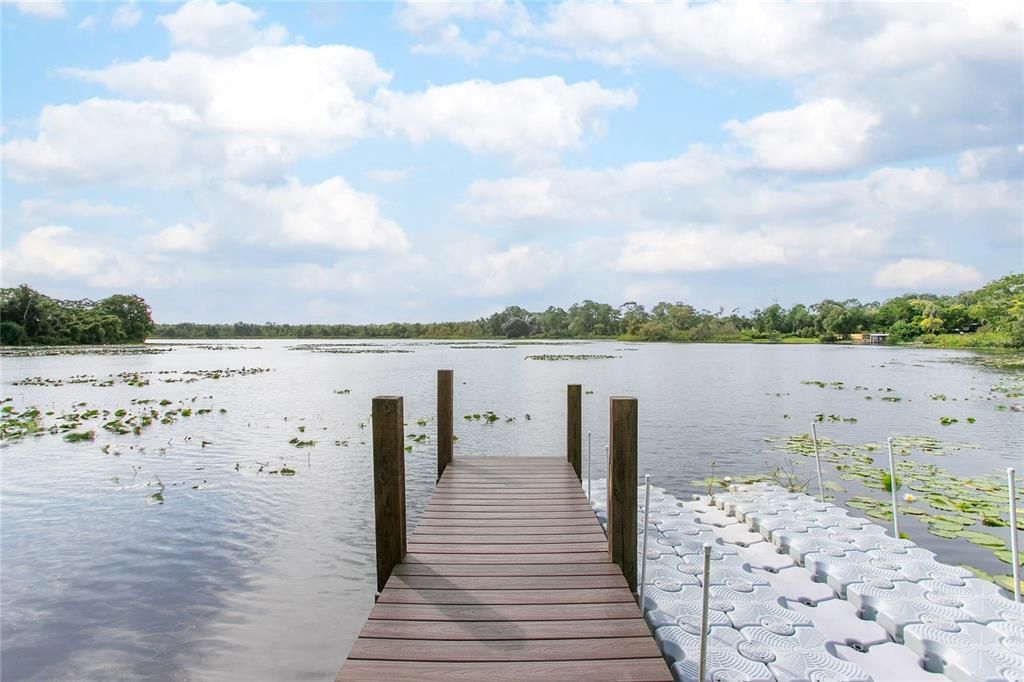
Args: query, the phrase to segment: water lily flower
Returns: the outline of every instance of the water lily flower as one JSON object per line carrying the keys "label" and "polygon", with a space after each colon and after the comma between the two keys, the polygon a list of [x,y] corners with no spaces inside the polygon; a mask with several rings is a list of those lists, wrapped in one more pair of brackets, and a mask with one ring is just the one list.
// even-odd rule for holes
{"label": "water lily flower", "polygon": [[904,501],[910,503],[914,502],[917,498],[912,494],[908,494],[910,493],[904,495]]}

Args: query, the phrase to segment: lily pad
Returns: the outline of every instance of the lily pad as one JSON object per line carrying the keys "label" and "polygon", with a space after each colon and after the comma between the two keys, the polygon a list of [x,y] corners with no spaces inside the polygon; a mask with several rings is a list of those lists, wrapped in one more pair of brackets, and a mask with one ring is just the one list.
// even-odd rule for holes
{"label": "lily pad", "polygon": [[967,540],[972,543],[983,547],[999,549],[1006,547],[1006,541],[1002,538],[990,533],[978,531],[965,530],[960,532],[959,537]]}

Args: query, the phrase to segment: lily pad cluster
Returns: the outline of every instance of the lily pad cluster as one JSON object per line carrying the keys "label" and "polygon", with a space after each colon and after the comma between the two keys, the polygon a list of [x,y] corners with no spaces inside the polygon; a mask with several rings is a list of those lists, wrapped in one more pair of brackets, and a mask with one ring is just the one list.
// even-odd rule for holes
{"label": "lily pad cluster", "polygon": [[389,347],[379,344],[315,343],[313,344],[303,344],[292,346],[288,346],[286,350],[324,353],[347,354],[375,354],[398,353],[410,353],[414,350]]}
{"label": "lily pad cluster", "polygon": [[592,360],[611,359],[619,358],[620,356],[604,354],[539,354],[537,355],[528,355],[525,359],[548,361]]}
{"label": "lily pad cluster", "polygon": [[145,355],[165,353],[170,351],[174,348],[166,345],[144,344],[124,344],[124,345],[40,346],[0,346],[0,357],[31,357],[85,355]]}
{"label": "lily pad cluster", "polygon": [[[1008,488],[999,474],[988,474],[963,477],[951,473],[935,463],[913,458],[912,454],[942,456],[977,446],[941,441],[932,437],[913,437],[901,436],[894,439],[894,454],[899,457],[896,463],[896,489],[910,491],[902,497],[904,504],[899,506],[900,516],[913,516],[926,525],[929,533],[941,538],[964,540],[993,551],[996,557],[1008,564],[1011,560],[1004,533],[995,534],[984,529],[1008,526]],[[880,443],[844,444],[825,438],[818,438],[820,459],[834,464],[841,480],[857,482],[866,488],[888,493],[893,486],[885,460],[886,446]],[[845,505],[862,510],[867,516],[882,520],[892,520],[890,495],[875,497],[864,495],[848,498]],[[796,434],[783,439],[765,439],[775,444],[775,450],[810,457],[815,452],[809,434]],[[1023,514],[1018,514],[1018,526],[1024,530]],[[1024,503],[1024,493],[1018,493],[1018,504]]]}
{"label": "lily pad cluster", "polygon": [[[200,408],[182,407],[162,410],[151,407],[132,410],[121,408],[113,410],[91,408],[84,402],[75,403],[70,411],[60,414],[52,410],[44,412],[34,405],[20,410],[6,402],[0,409],[0,440],[15,440],[31,436],[36,437],[47,435],[64,435],[65,441],[74,442],[95,439],[95,429],[75,431],[81,427],[95,424],[107,432],[119,435],[135,434],[140,436],[144,429],[156,423],[169,424],[183,417],[213,413],[213,408]],[[135,406],[151,403],[155,400],[132,401]],[[160,407],[167,407],[171,401],[160,401]],[[226,409],[220,409],[219,413],[225,413]]]}

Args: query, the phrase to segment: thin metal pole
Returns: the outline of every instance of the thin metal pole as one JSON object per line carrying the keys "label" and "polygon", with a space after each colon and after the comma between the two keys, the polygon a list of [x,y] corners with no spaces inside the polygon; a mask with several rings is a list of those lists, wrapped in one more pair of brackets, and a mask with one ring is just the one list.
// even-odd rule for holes
{"label": "thin metal pole", "polygon": [[816,465],[819,488],[819,496],[820,502],[825,503],[825,495],[822,476],[818,443],[816,433],[816,427],[814,423],[811,423],[811,429],[812,439]]}
{"label": "thin metal pole", "polygon": [[645,492],[644,515],[644,527],[642,541],[642,549],[641,574],[639,592],[639,602],[642,614],[644,611],[644,604],[643,597],[646,577],[648,532],[650,495],[650,475],[645,474]]}
{"label": "thin metal pole", "polygon": [[1016,493],[1015,468],[1007,468],[1009,496],[1010,547],[1012,562],[1012,572],[1014,603],[1021,603],[1020,578],[1020,569],[1016,507]]}
{"label": "thin metal pole", "polygon": [[591,482],[592,478],[591,473],[591,433],[589,430],[587,433],[587,479],[588,477],[587,486],[587,499],[591,501]]}
{"label": "thin metal pole", "polygon": [[896,539],[900,539],[899,520],[899,514],[897,502],[897,480],[893,449],[893,438],[888,436],[887,440],[890,477],[891,499],[893,519],[893,532]]}
{"label": "thin metal pole", "polygon": [[712,545],[706,542],[703,546],[704,557],[703,576],[702,610],[701,623],[700,652],[699,659],[699,678],[700,682],[706,681],[707,665],[707,643],[709,631],[709,603],[710,573],[711,555]]}

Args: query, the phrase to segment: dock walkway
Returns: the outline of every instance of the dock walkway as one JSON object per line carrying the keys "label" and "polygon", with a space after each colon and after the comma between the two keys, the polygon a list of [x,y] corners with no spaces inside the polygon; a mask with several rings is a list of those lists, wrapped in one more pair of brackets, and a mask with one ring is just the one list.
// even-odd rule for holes
{"label": "dock walkway", "polygon": [[570,463],[556,457],[460,457],[448,463],[415,531],[408,538],[407,552],[391,573],[337,680],[651,680],[671,680],[671,675],[619,567],[609,559],[609,543]]}

